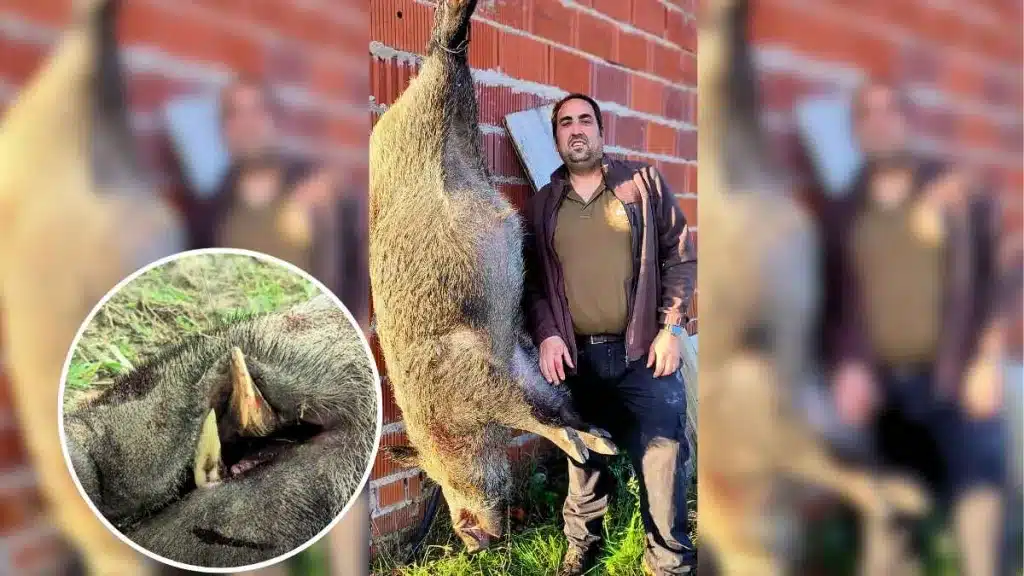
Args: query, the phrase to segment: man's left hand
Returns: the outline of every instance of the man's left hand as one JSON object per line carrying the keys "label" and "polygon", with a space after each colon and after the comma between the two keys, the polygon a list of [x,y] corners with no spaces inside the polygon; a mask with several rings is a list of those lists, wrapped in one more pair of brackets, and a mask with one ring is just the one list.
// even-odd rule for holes
{"label": "man's left hand", "polygon": [[980,420],[992,417],[1001,408],[1003,391],[1003,375],[1001,362],[994,358],[980,357],[973,361],[966,372],[964,381],[963,406],[970,417]]}
{"label": "man's left hand", "polygon": [[325,170],[321,170],[300,182],[291,194],[281,215],[279,222],[280,231],[291,241],[300,245],[309,245],[312,241],[312,215],[315,210],[324,206],[333,198],[335,189],[335,182],[331,173]]}
{"label": "man's left hand", "polygon": [[654,377],[660,377],[673,374],[678,370],[680,363],[680,358],[678,338],[668,331],[662,330],[658,334],[652,343],[648,355],[648,359],[647,368],[654,367]]}

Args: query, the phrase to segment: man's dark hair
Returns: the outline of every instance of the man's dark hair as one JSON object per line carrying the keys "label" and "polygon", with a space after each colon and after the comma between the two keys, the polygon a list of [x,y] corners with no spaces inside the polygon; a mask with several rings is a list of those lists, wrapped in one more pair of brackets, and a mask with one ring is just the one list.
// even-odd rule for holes
{"label": "man's dark hair", "polygon": [[552,131],[553,137],[557,132],[558,116],[564,104],[572,100],[582,100],[588,103],[593,108],[599,131],[603,136],[603,120],[600,108],[596,101],[587,95],[580,93],[572,93],[556,102],[552,111],[551,119]]}

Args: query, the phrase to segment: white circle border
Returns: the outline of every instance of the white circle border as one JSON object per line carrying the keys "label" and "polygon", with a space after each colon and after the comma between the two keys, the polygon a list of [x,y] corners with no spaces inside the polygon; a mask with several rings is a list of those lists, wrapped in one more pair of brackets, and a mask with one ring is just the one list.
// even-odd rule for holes
{"label": "white circle border", "polygon": [[[140,268],[120,281],[103,296],[82,322],[70,346],[61,374],[58,398],[58,431],[62,452],[67,468],[80,495],[94,514],[107,529],[122,541],[138,552],[156,561],[179,569],[203,573],[220,574],[229,574],[259,570],[281,563],[302,552],[324,538],[348,513],[366,488],[378,453],[383,427],[383,395],[381,377],[368,339],[350,311],[333,292],[311,274],[288,262],[260,252],[231,248],[208,248],[183,251],[161,258]],[[377,412],[375,438],[363,477],[341,512],[325,527],[308,541],[292,550],[277,557],[251,565],[234,567],[210,567],[194,566],[165,558],[139,545],[115,528],[98,509],[85,492],[71,463],[67,448],[64,427],[64,397],[67,377],[73,355],[84,332],[95,316],[112,297],[137,278],[151,269],[188,257],[215,254],[245,256],[272,263],[288,270],[310,281],[325,294],[341,309],[358,334],[370,362],[375,384]]]}

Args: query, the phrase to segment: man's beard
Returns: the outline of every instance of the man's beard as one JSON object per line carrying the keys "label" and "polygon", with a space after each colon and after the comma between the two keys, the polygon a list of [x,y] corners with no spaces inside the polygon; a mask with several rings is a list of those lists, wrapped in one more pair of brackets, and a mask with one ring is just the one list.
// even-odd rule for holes
{"label": "man's beard", "polygon": [[[600,164],[602,159],[603,151],[601,147],[592,147],[589,141],[586,137],[574,137],[569,140],[566,150],[561,155],[564,162],[571,171],[578,172],[586,171],[592,169]],[[578,141],[582,142],[583,146],[576,148],[573,146]]]}

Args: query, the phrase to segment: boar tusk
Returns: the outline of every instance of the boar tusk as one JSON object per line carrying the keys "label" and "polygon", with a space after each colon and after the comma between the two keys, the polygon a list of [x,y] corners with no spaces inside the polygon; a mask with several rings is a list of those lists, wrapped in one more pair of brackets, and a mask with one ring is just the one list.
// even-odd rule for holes
{"label": "boar tusk", "polygon": [[221,447],[215,410],[210,409],[204,421],[197,444],[194,468],[194,478],[197,487],[207,487],[216,485],[220,481]]}
{"label": "boar tusk", "polygon": [[239,347],[233,347],[231,354],[231,375],[232,383],[231,404],[234,415],[238,420],[240,431],[243,435],[261,436],[266,434],[270,427],[273,414],[259,390],[255,386],[246,364],[244,356]]}

